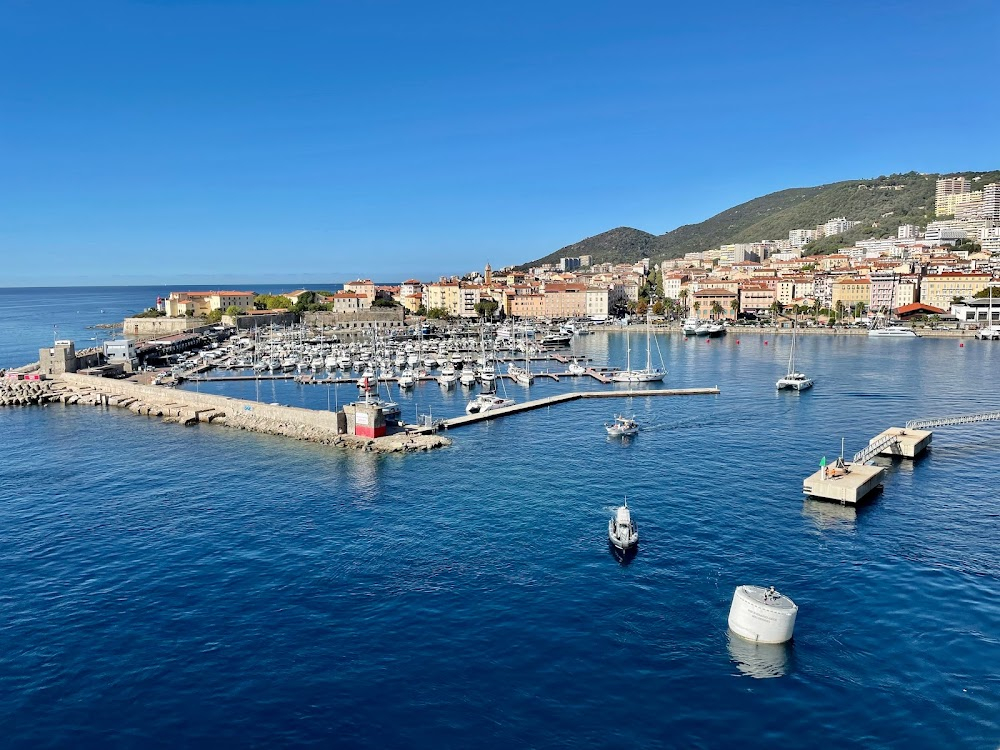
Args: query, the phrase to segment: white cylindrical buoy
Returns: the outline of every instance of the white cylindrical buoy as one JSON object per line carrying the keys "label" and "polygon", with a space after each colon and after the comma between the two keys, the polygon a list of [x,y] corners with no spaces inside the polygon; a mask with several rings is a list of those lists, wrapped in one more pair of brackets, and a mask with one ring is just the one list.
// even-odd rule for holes
{"label": "white cylindrical buoy", "polygon": [[784,643],[792,638],[798,608],[792,600],[782,595],[772,587],[768,588],[750,585],[737,586],[734,594],[728,620],[729,628],[736,634],[745,639],[759,643]]}

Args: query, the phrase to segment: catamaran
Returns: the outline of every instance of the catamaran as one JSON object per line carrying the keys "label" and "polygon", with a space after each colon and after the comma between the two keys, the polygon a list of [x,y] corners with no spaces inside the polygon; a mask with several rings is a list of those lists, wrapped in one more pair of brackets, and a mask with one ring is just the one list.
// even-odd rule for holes
{"label": "catamaran", "polygon": [[792,337],[789,355],[788,368],[786,375],[776,382],[776,387],[778,390],[787,389],[801,391],[812,387],[815,382],[804,374],[795,370],[794,361],[796,338],[796,321],[793,319],[792,330]]}

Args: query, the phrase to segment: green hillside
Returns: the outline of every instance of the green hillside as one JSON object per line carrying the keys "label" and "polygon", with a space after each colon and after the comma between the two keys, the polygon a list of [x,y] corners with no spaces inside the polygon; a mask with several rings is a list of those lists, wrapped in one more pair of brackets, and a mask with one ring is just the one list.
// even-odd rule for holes
{"label": "green hillside", "polygon": [[[824,239],[807,247],[807,252],[832,252],[862,238],[893,236],[901,223],[924,225],[934,218],[935,181],[943,175],[910,172],[864,180],[852,180],[813,187],[787,189],[760,197],[726,210],[700,223],[681,226],[662,235],[654,235],[637,229],[622,227],[588,238],[523,266],[527,267],[545,263],[557,263],[560,257],[591,255],[593,263],[614,262],[633,262],[648,256],[654,261],[682,257],[685,253],[708,250],[724,244],[786,238],[791,229],[809,229],[837,216],[860,221],[865,224],[842,236]],[[965,175],[975,180],[974,188],[1000,180],[1000,171],[951,173],[947,176]]]}

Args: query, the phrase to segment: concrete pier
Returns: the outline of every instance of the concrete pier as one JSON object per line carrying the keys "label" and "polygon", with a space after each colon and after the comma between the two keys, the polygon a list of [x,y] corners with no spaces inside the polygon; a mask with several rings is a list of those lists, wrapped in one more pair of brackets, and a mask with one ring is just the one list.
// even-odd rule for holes
{"label": "concrete pier", "polygon": [[803,493],[808,496],[845,503],[856,504],[880,486],[886,473],[884,468],[871,465],[854,463],[845,465],[841,468],[830,466],[822,468],[803,481]]}
{"label": "concrete pier", "polygon": [[442,420],[433,427],[418,428],[415,432],[428,433],[438,429],[448,429],[489,420],[580,399],[661,396],[716,395],[720,393],[717,387],[711,388],[660,389],[609,391],[571,392],[523,402],[482,413],[461,416]]}
{"label": "concrete pier", "polygon": [[872,439],[869,445],[877,443],[889,436],[895,437],[895,441],[890,441],[878,454],[887,456],[899,456],[907,458],[914,458],[921,454],[932,441],[932,431],[891,427]]}

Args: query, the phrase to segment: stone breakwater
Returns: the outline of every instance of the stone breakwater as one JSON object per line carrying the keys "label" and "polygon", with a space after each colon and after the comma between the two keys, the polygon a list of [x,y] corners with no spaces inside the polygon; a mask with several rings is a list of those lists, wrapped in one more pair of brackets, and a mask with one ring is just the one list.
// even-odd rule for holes
{"label": "stone breakwater", "polygon": [[32,406],[58,403],[72,405],[124,408],[137,415],[160,418],[167,422],[189,425],[208,423],[311,442],[375,452],[394,453],[424,451],[452,444],[449,439],[435,435],[422,435],[399,433],[376,439],[358,437],[340,433],[335,414],[289,407],[280,407],[215,396],[208,396],[152,386],[141,386],[129,383],[77,375],[71,375],[55,380],[40,381],[0,380],[0,406]]}

